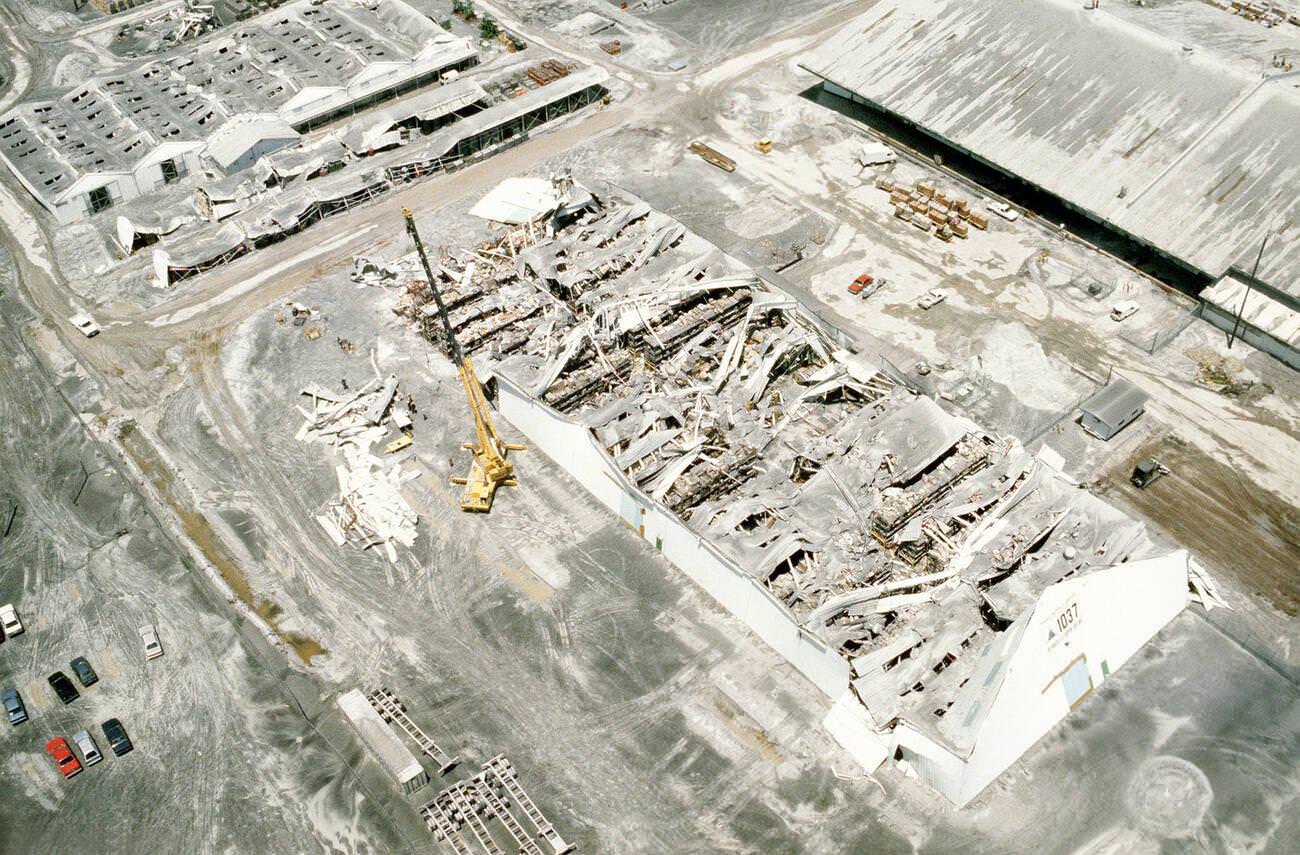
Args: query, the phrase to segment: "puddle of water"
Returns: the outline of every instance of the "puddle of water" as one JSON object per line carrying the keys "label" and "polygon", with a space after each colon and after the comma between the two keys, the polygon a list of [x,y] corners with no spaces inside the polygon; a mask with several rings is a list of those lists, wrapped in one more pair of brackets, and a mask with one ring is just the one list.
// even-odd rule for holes
{"label": "puddle of water", "polygon": [[293,649],[303,663],[309,665],[314,657],[328,652],[320,643],[299,633],[281,631],[277,620],[284,610],[271,600],[257,597],[237,564],[221,544],[215,532],[201,513],[180,503],[175,497],[171,473],[158,459],[148,441],[134,426],[127,424],[118,434],[123,447],[180,521],[185,535],[200,551],[208,562],[216,568],[225,582],[240,600],[265,621],[282,641]]}

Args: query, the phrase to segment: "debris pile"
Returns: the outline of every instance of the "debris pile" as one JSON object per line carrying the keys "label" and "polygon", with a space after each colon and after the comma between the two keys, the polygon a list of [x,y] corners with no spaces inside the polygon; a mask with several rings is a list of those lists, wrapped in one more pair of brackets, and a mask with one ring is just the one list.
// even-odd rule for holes
{"label": "debris pile", "polygon": [[[196,38],[218,28],[220,24],[213,5],[200,3],[195,0],[187,0],[184,5],[172,6],[118,30],[116,37],[120,41],[132,36],[145,40],[134,46],[137,52],[152,53]],[[121,10],[101,1],[94,4],[105,14]]]}
{"label": "debris pile", "polygon": [[[844,336],[800,303],[777,274],[742,265],[642,201],[593,198],[579,209],[562,204],[470,250],[445,249],[434,274],[459,326],[483,332],[466,338],[499,377],[587,431],[624,477],[624,517],[646,520],[646,536],[659,537],[665,510],[696,533],[709,554],[722,555],[785,606],[796,624],[850,659],[863,701],[880,722],[915,709],[948,710],[985,646],[1049,586],[1077,573],[1142,557],[1155,549],[1143,527],[1032,456],[1014,439],[995,437],[905,387],[848,347]],[[424,320],[431,294],[425,281],[406,280],[396,310],[438,340]],[[981,228],[983,217],[928,185],[918,190],[927,207]]]}
{"label": "debris pile", "polygon": [[[419,476],[417,472],[403,470],[398,463],[387,465],[369,450],[377,443],[386,441],[393,452],[409,446],[411,421],[401,404],[394,406],[399,382],[394,375],[383,381],[375,380],[353,393],[334,393],[312,384],[301,392],[312,399],[312,411],[301,410],[306,420],[296,437],[300,441],[329,443],[339,451],[344,461],[335,467],[340,495],[316,518],[338,547],[351,541],[364,549],[382,545],[390,562],[397,562],[396,543],[410,548],[416,539],[418,517],[401,495],[402,485]],[[398,429],[397,439],[391,439],[390,425]]]}

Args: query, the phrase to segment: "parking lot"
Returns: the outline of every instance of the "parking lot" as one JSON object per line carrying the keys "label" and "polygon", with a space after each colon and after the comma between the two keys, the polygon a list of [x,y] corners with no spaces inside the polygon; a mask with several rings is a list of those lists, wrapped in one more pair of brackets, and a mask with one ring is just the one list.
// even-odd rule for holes
{"label": "parking lot", "polygon": [[[14,603],[26,631],[0,644],[0,688],[18,688],[30,719],[16,726],[0,721],[0,852],[96,852],[106,838],[119,842],[118,851],[306,851],[361,840],[375,851],[403,850],[406,827],[386,816],[347,768],[358,759],[337,753],[319,731],[331,727],[329,717],[310,723],[284,688],[284,666],[268,648],[265,659],[195,579],[179,550],[146,510],[137,494],[73,416],[75,409],[93,423],[98,405],[87,393],[89,386],[72,373],[51,380],[30,358],[16,330],[28,320],[11,300],[0,296],[0,407],[5,465],[0,468],[0,507],[17,503],[13,522],[0,542],[0,603]],[[48,739],[88,729],[105,759],[70,780],[63,781],[44,748]],[[110,716],[122,720],[135,750],[115,757],[99,725]],[[81,696],[68,705],[61,704],[46,679],[58,669],[71,677]],[[156,623],[166,655],[146,663],[138,627]],[[84,654],[101,679],[87,689],[73,677],[68,661]],[[8,257],[0,255],[0,288],[10,292],[12,270]]]}

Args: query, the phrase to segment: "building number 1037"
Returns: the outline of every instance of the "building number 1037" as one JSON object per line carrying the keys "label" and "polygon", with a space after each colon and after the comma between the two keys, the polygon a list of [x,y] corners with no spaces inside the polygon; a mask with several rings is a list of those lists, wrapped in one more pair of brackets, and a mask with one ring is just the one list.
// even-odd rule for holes
{"label": "building number 1037", "polygon": [[1057,632],[1063,632],[1069,628],[1077,621],[1078,615],[1078,603],[1073,603],[1064,609],[1056,618]]}

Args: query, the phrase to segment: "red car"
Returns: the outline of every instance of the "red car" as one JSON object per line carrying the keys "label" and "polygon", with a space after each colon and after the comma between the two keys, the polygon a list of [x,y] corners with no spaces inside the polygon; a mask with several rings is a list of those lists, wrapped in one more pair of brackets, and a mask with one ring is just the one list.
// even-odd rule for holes
{"label": "red car", "polygon": [[855,279],[848,287],[849,293],[856,295],[860,294],[864,288],[870,285],[874,282],[874,277],[869,274],[862,274]]}
{"label": "red car", "polygon": [[70,778],[82,772],[82,766],[64,738],[57,737],[46,743],[46,750],[56,764],[59,770],[65,778]]}

